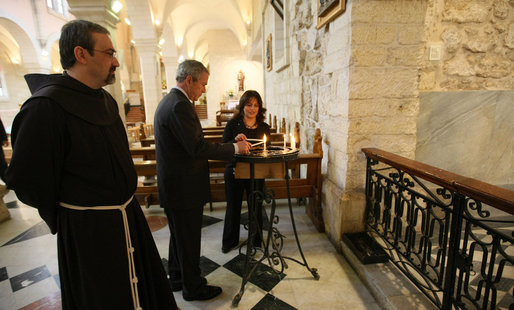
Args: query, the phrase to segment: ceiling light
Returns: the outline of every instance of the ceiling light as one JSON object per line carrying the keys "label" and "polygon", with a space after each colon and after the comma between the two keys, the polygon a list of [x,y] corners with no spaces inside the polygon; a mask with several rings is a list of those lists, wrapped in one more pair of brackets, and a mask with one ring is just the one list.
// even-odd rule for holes
{"label": "ceiling light", "polygon": [[113,2],[111,8],[115,13],[119,13],[121,10],[123,6],[121,2],[117,0]]}
{"label": "ceiling light", "polygon": [[163,38],[162,37],[159,41],[158,45],[161,46],[165,43],[165,39]]}
{"label": "ceiling light", "polygon": [[46,50],[42,50],[41,53],[41,55],[46,57],[47,55],[48,57],[48,52]]}

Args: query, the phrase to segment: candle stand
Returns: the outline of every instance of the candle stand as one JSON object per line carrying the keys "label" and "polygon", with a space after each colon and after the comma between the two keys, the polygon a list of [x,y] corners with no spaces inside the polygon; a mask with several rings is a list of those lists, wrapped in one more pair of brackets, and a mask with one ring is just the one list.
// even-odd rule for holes
{"label": "candle stand", "polygon": [[[266,148],[252,149],[248,155],[236,155],[236,178],[243,178],[250,179],[250,193],[247,197],[248,205],[248,239],[246,243],[246,257],[244,265],[243,277],[240,290],[233,299],[232,306],[237,307],[244,293],[245,286],[260,263],[266,260],[276,276],[281,277],[288,266],[286,260],[290,260],[304,266],[313,275],[314,279],[319,280],[319,275],[316,268],[310,268],[303,253],[296,229],[290,195],[288,162],[298,158],[299,153],[297,149],[270,146]],[[286,182],[288,201],[288,206],[293,230],[299,252],[301,256],[301,261],[281,254],[284,236],[280,232],[276,226],[280,220],[275,214],[276,204],[273,192],[266,189],[261,190],[255,188],[255,179],[262,179],[272,176],[278,166],[281,173],[280,177],[284,177]],[[262,229],[259,225],[256,212],[256,205],[264,202],[271,205],[267,236],[264,240]],[[253,244],[254,239],[260,233],[261,246]],[[245,244],[238,249],[241,254]]]}

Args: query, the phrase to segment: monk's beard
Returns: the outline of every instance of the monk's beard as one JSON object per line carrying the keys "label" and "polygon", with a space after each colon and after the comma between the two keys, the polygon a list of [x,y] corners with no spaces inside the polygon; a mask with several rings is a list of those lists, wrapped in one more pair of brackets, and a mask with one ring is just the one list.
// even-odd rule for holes
{"label": "monk's beard", "polygon": [[109,72],[108,76],[106,77],[105,82],[107,85],[112,84],[114,84],[116,80],[115,71],[116,70],[113,66]]}

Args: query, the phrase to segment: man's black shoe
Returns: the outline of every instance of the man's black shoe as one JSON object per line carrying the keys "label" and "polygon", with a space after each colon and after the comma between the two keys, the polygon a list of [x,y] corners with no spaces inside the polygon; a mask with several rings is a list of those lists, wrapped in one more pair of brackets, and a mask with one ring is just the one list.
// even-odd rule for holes
{"label": "man's black shoe", "polygon": [[222,249],[222,254],[223,252],[225,254],[229,252],[238,246],[239,245],[235,245],[231,247],[227,247],[223,246]]}
{"label": "man's black shoe", "polygon": [[[174,292],[182,290],[182,282],[172,282],[170,278],[170,283],[172,291]],[[207,284],[207,281],[205,277],[201,277],[201,285],[203,286]]]}
{"label": "man's black shoe", "polygon": [[183,292],[183,296],[184,300],[188,301],[199,300],[206,300],[211,299],[221,294],[222,290],[220,287],[208,285],[202,285],[196,292],[192,294],[184,294]]}

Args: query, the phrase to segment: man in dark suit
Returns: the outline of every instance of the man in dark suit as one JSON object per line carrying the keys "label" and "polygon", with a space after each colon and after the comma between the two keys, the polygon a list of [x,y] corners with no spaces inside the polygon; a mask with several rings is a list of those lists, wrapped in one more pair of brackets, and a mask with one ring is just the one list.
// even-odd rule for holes
{"label": "man in dark suit", "polygon": [[207,285],[205,278],[201,277],[199,263],[200,257],[201,231],[203,207],[209,198],[209,176],[208,159],[230,160],[235,153],[248,153],[251,145],[245,141],[240,141],[236,143],[211,143],[204,140],[200,121],[195,111],[192,101],[196,101],[205,91],[209,76],[209,72],[202,63],[194,60],[186,60],[179,65],[176,78],[177,84],[160,102],[155,114],[154,124],[156,151],[158,186],[160,202],[166,213],[170,230],[169,259],[169,275],[173,291],[183,290],[183,296],[185,300],[206,300],[218,296],[222,291],[220,287]]}

